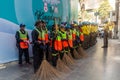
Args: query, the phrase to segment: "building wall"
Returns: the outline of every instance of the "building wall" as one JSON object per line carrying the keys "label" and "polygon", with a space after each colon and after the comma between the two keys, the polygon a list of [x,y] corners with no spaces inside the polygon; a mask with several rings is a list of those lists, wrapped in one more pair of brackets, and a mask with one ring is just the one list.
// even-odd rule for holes
{"label": "building wall", "polygon": [[100,4],[102,1],[103,0],[93,0],[95,1],[91,0],[85,0],[86,9],[94,9],[98,8]]}

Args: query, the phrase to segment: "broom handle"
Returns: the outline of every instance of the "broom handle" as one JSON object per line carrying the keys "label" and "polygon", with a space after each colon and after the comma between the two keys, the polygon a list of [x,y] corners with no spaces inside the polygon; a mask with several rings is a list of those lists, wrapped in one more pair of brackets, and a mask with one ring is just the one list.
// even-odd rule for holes
{"label": "broom handle", "polygon": [[58,58],[60,58],[60,54],[58,50]]}
{"label": "broom handle", "polygon": [[44,44],[43,55],[44,55],[43,59],[46,60],[46,54],[45,50],[45,46]]}
{"label": "broom handle", "polygon": [[46,56],[45,51],[43,51],[44,57],[43,59],[46,60]]}

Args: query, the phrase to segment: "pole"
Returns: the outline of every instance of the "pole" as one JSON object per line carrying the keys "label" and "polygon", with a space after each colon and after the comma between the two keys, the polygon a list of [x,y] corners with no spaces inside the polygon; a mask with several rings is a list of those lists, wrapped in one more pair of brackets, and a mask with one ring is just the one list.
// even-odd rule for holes
{"label": "pole", "polygon": [[118,39],[118,31],[119,19],[119,0],[116,0],[115,7],[116,5],[116,12],[115,10],[116,14],[116,21],[114,29],[114,37],[112,38],[117,39]]}

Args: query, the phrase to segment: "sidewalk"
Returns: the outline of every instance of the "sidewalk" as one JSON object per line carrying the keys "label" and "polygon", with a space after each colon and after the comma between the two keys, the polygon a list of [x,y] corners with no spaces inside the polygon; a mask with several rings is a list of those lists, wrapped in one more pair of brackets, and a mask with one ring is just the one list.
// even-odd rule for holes
{"label": "sidewalk", "polygon": [[[120,43],[116,40],[109,40],[109,45],[108,49],[104,49],[100,47],[102,47],[102,38],[101,40],[99,39],[97,44],[93,47],[90,48],[86,51],[88,55],[88,57],[84,59],[77,60],[77,65],[72,72],[67,74],[64,79],[65,80],[120,80]],[[6,68],[4,68],[0,70],[0,80],[29,80],[31,76],[33,73],[33,69],[32,65],[28,67],[29,66],[19,67],[17,63],[18,62],[11,62],[13,63],[5,64]]]}
{"label": "sidewalk", "polygon": [[0,70],[0,80],[29,80],[29,79],[33,73],[33,69],[31,64],[31,66],[27,66],[19,67],[17,63],[18,62],[13,62],[3,65],[7,67]]}

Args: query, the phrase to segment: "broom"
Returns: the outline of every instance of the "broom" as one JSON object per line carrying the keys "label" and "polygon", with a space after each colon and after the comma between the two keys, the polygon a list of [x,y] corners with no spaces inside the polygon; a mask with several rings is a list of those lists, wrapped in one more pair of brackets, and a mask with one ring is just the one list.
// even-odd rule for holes
{"label": "broom", "polygon": [[74,61],[74,60],[70,52],[70,49],[68,52],[68,56]]}
{"label": "broom", "polygon": [[78,53],[74,47],[73,54],[75,59],[80,59],[81,57]]}
{"label": "broom", "polygon": [[60,78],[60,75],[61,73],[57,71],[54,67],[51,66],[49,62],[47,62],[45,52],[44,53],[44,57],[40,67],[35,75],[34,74],[34,79],[31,80],[57,80],[55,79]]}
{"label": "broom", "polygon": [[62,72],[66,73],[71,71],[69,67],[63,63],[61,59],[60,60],[60,55],[58,55],[57,66],[56,65],[57,70],[61,71]]}
{"label": "broom", "polygon": [[81,55],[83,57],[87,57],[88,56],[81,46],[81,44],[78,48],[78,52],[80,56]]}
{"label": "broom", "polygon": [[63,59],[62,59],[64,63],[68,66],[74,65],[74,61],[68,56],[66,52],[62,53],[64,54]]}

